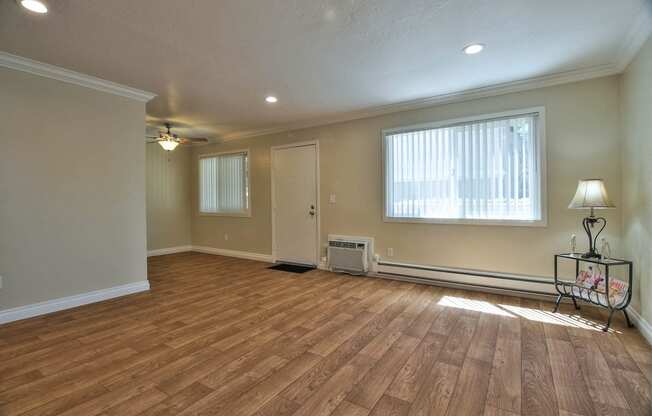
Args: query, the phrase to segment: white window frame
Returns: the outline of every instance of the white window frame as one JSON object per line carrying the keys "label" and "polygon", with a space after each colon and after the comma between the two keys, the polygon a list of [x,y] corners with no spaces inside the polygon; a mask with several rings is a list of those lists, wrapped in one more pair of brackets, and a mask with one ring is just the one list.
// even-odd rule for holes
{"label": "white window frame", "polygon": [[[244,149],[238,149],[214,153],[200,154],[196,162],[197,170],[197,211],[200,216],[229,217],[251,217],[251,196],[252,192],[251,175],[251,161],[249,148]],[[210,158],[227,155],[240,154],[245,153],[247,160],[246,182],[247,190],[247,210],[239,212],[207,212],[201,211],[201,171],[200,167],[201,159]]]}
{"label": "white window frame", "polygon": [[[546,123],[545,106],[534,107],[473,116],[385,129],[381,129],[381,170],[382,192],[382,222],[401,223],[419,223],[442,224],[508,226],[535,227],[547,227],[547,172],[546,139],[545,127]],[[388,217],[387,213],[386,188],[387,184],[385,175],[386,153],[385,144],[387,135],[427,129],[441,128],[461,123],[480,122],[498,118],[524,116],[533,113],[538,113],[536,124],[538,151],[537,167],[540,173],[540,202],[541,220],[522,220],[468,219],[440,218],[410,218]]]}

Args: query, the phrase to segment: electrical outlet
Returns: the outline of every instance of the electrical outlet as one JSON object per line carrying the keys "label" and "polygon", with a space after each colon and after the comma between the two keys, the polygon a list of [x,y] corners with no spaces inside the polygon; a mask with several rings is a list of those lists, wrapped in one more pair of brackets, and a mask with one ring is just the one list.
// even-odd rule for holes
{"label": "electrical outlet", "polygon": [[392,248],[387,248],[387,256],[389,257],[393,257],[394,255],[394,249]]}
{"label": "electrical outlet", "polygon": [[227,241],[229,240],[229,237],[227,233],[225,233],[224,236],[224,240]]}

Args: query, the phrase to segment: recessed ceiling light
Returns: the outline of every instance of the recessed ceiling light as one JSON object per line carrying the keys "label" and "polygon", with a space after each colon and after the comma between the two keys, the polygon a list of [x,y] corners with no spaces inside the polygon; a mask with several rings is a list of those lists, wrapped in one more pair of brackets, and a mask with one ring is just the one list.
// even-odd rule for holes
{"label": "recessed ceiling light", "polygon": [[468,45],[463,48],[464,53],[468,55],[476,54],[480,52],[484,49],[484,45],[482,44],[476,43],[478,44],[472,44]]}
{"label": "recessed ceiling light", "polygon": [[276,103],[278,101],[277,97],[273,96],[267,96],[265,99],[266,102],[271,103]]}
{"label": "recessed ceiling light", "polygon": [[21,6],[22,6],[28,10],[36,13],[43,14],[47,13],[48,11],[47,5],[42,1],[36,0],[20,0],[20,2]]}

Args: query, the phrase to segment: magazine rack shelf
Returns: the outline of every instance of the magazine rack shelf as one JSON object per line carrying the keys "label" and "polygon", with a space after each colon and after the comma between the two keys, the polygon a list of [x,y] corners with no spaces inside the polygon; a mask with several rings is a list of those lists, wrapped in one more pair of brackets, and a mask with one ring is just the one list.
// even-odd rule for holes
{"label": "magazine rack shelf", "polygon": [[[609,313],[608,319],[603,331],[608,331],[613,316],[616,311],[622,311],[624,314],[629,327],[633,327],[626,310],[631,300],[632,292],[633,262],[625,260],[606,258],[582,258],[582,253],[555,254],[554,275],[554,281],[558,296],[554,310],[556,313],[563,298],[571,298],[574,304],[576,309],[580,309],[577,303],[577,299],[608,309]],[[569,260],[575,262],[575,277],[579,276],[581,263],[591,263],[604,268],[604,290],[588,287],[583,285],[577,284],[574,277],[573,281],[560,280],[558,272],[559,260]],[[624,295],[614,299],[610,294],[610,270],[616,267],[627,267],[628,284],[627,289]]]}

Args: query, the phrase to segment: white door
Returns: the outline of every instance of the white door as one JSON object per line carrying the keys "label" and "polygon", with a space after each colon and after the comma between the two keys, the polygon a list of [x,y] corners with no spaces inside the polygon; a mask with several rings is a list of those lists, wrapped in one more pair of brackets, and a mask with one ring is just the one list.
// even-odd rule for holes
{"label": "white door", "polygon": [[317,265],[318,252],[317,171],[317,150],[315,144],[292,147],[272,148],[272,176],[273,188],[272,213],[274,224],[274,245],[275,257],[277,261],[305,264]]}

